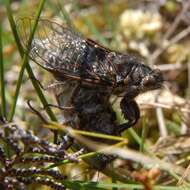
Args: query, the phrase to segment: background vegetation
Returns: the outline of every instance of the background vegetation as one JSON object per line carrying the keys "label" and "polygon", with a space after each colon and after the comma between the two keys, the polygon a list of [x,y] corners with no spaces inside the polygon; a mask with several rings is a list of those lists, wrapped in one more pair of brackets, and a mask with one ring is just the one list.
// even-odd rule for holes
{"label": "background vegetation", "polygon": [[[63,185],[69,189],[144,189],[149,190],[154,189],[173,190],[190,188],[189,162],[190,158],[189,118],[190,72],[190,0],[144,0],[139,1],[125,0],[72,0],[58,1],[54,0],[12,1],[6,0],[0,3],[0,62],[1,92],[0,161],[0,188],[13,189],[19,186],[17,179],[23,183],[23,189],[64,189]],[[137,101],[141,109],[141,119],[134,127],[124,132],[121,137],[114,137],[120,142],[110,149],[104,146],[86,154],[79,152],[75,153],[70,149],[60,155],[61,148],[53,144],[54,137],[52,131],[48,128],[61,130],[71,134],[75,138],[79,138],[83,135],[95,135],[101,137],[100,135],[67,129],[60,125],[58,121],[62,117],[59,109],[47,107],[43,108],[46,103],[57,104],[52,91],[41,89],[37,81],[33,80],[35,76],[45,87],[53,81],[52,76],[27,58],[22,49],[20,37],[17,32],[20,28],[15,23],[18,17],[34,16],[37,23],[39,17],[44,17],[51,20],[55,20],[61,24],[66,23],[72,26],[85,37],[91,38],[103,45],[117,51],[128,52],[142,58],[147,65],[158,68],[162,71],[166,81],[163,89],[143,94],[137,97]],[[89,158],[98,151],[117,154],[118,158],[111,164],[100,172],[94,169],[80,158]],[[32,100],[31,103],[35,109],[40,111],[49,123],[44,123],[27,105],[27,100]],[[119,98],[113,106],[117,113],[118,122],[124,122],[118,106]],[[33,33],[31,33],[30,42],[33,38]],[[32,32],[37,28],[34,24]],[[15,130],[22,131],[16,134]],[[30,130],[31,134],[24,132]],[[38,151],[31,149],[37,147]],[[114,138],[103,136],[103,138]]]}

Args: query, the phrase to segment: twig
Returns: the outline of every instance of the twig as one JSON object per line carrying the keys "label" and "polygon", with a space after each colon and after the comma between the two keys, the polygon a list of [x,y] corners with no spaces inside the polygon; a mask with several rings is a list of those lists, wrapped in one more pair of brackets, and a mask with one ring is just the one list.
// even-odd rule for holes
{"label": "twig", "polygon": [[[161,107],[156,107],[156,112],[158,123],[160,133],[161,137],[165,137],[169,135],[168,134],[167,129],[165,124],[163,111]],[[160,90],[159,93],[158,92],[156,99],[156,103],[158,100],[158,95],[160,94]]]}
{"label": "twig", "polygon": [[160,135],[161,137],[165,137],[169,135],[168,134],[164,120],[164,118],[163,111],[161,107],[157,107],[156,109],[156,113],[158,122],[159,129],[160,131]]}
{"label": "twig", "polygon": [[189,98],[190,94],[190,57],[187,64],[188,72],[188,92],[187,96],[189,96],[186,98]]}
{"label": "twig", "polygon": [[185,29],[181,32],[175,36],[169,41],[168,40],[168,39],[174,32],[178,25],[182,19],[184,14],[187,12],[190,2],[190,0],[186,1],[188,2],[183,3],[183,8],[182,10],[175,20],[173,24],[168,30],[164,36],[161,42],[159,47],[153,52],[148,61],[149,65],[154,65],[155,62],[158,57],[170,46],[176,43],[185,37],[190,33],[190,26]]}
{"label": "twig", "polygon": [[187,11],[189,7],[190,1],[190,0],[186,1],[188,2],[183,1],[182,3],[182,7],[183,6],[181,11],[174,21],[172,25],[171,26],[165,34],[162,41],[164,41],[170,38],[171,35],[173,34],[180,22],[183,18],[184,15]]}
{"label": "twig", "polygon": [[[188,79],[187,83],[188,82],[187,94],[186,98],[187,102],[190,96],[190,58],[188,62],[187,61],[187,65]],[[183,121],[182,120],[181,127],[181,134],[186,134],[186,133],[188,129],[187,124]],[[185,119],[189,118],[189,113],[184,113],[184,118],[187,118]]]}
{"label": "twig", "polygon": [[149,102],[151,103],[146,102],[146,103],[141,102],[137,102],[141,105],[153,107],[160,107],[166,109],[173,109],[178,110],[185,113],[190,113],[190,110],[185,108],[180,108],[179,106],[175,105],[168,105],[160,103],[152,102],[153,103]]}
{"label": "twig", "polygon": [[180,70],[180,71],[185,69],[188,67],[185,65],[181,64],[177,62],[177,63],[164,64],[160,64],[156,66],[159,70],[164,71],[179,70]]}
{"label": "twig", "polygon": [[183,122],[181,124],[180,130],[181,128],[180,133],[181,135],[185,135],[186,134],[188,129],[187,125]]}
{"label": "twig", "polygon": [[190,34],[190,26],[188,26],[188,27],[175,36],[169,41],[167,43],[163,43],[163,45],[154,52],[152,56],[151,56],[149,60],[149,64],[152,65],[154,64],[158,56],[162,54],[167,48],[176,43],[184,38],[188,35]]}
{"label": "twig", "polygon": [[185,179],[190,173],[190,163],[182,176],[179,180],[177,184],[177,186],[178,186],[182,185]]}

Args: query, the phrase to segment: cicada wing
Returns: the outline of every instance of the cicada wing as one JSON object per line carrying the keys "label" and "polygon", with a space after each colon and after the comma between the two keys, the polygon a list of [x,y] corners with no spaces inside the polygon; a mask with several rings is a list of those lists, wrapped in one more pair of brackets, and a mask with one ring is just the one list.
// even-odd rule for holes
{"label": "cicada wing", "polygon": [[[55,22],[51,21],[47,19],[40,19],[38,25],[37,29],[34,35],[34,38],[32,42],[29,50],[29,54],[30,58],[45,69],[55,73],[68,73],[72,74],[77,75],[80,65],[79,63],[85,52],[86,45],[86,41],[70,28],[65,25],[61,25]],[[32,28],[33,24],[35,20],[29,17],[24,17],[17,20],[17,24],[20,36],[24,50],[27,51],[27,45]]]}
{"label": "cicada wing", "polygon": [[91,83],[110,85],[114,80],[115,74],[116,76],[116,71],[112,63],[112,59],[109,59],[110,51],[94,42],[93,43],[83,38],[76,32],[70,28],[66,25],[61,25],[55,22],[45,19],[40,19],[32,42],[29,50],[27,50],[27,45],[34,21],[34,19],[29,17],[18,19],[17,24],[24,49],[29,52],[29,57],[35,62],[45,69],[51,72],[57,77],[65,77],[70,78],[76,80],[82,80]]}

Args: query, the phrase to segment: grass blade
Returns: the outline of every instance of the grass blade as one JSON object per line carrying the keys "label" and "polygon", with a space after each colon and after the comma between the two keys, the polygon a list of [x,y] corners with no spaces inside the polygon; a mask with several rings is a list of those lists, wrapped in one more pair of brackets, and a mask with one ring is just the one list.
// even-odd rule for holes
{"label": "grass blade", "polygon": [[[35,77],[31,68],[29,64],[28,63],[28,57],[24,52],[21,45],[18,33],[16,29],[16,25],[14,20],[13,17],[12,11],[10,7],[10,2],[9,0],[5,0],[5,3],[8,15],[9,20],[14,37],[20,54],[23,58],[21,70],[19,76],[15,93],[15,97],[12,105],[9,117],[9,121],[12,121],[13,117],[14,117],[17,101],[20,89],[23,76],[25,68],[26,68],[27,72],[36,91],[41,102],[45,108],[46,111],[51,120],[55,121],[57,120],[54,114],[50,108],[51,107],[46,106],[48,103],[45,97],[36,80],[31,80],[35,78]],[[28,45],[27,47],[29,48],[33,38],[37,25],[39,19],[43,8],[45,3],[45,0],[41,0],[39,7],[37,11],[36,17],[32,31],[29,38]],[[57,132],[54,132],[54,142],[58,141],[57,140]]]}
{"label": "grass blade", "polygon": [[[108,47],[109,47],[109,43],[106,39],[98,30],[94,24],[88,19],[84,17],[81,18],[83,22],[84,22],[87,27],[88,25],[88,27],[92,34],[94,34],[94,35],[98,40],[100,43]],[[79,12],[80,12],[80,8],[76,2],[73,2],[74,9]]]}
{"label": "grass blade", "polygon": [[142,130],[141,138],[140,147],[140,152],[142,152],[143,154],[144,150],[144,145],[146,137],[147,131],[147,125],[146,118],[144,115],[143,118],[142,125],[143,123]]}
{"label": "grass blade", "polygon": [[64,1],[62,1],[62,4],[60,0],[58,0],[58,2],[57,6],[59,6],[60,11],[62,15],[62,16],[66,22],[68,26],[70,26],[71,28],[75,28],[74,27],[71,20],[69,15],[65,9],[64,6]]}
{"label": "grass blade", "polygon": [[3,116],[6,120],[6,105],[5,90],[5,86],[4,75],[4,71],[3,58],[3,54],[2,39],[2,31],[1,22],[0,24],[0,81],[1,85],[0,83],[1,87],[1,101],[2,111],[1,109],[2,113],[2,118]]}
{"label": "grass blade", "polygon": [[4,0],[6,8],[6,10],[8,17],[12,32],[14,36],[15,41],[18,49],[21,56],[23,57],[24,53],[23,48],[22,50],[22,46],[20,42],[19,36],[16,29],[16,25],[13,18],[13,14],[10,6],[10,0]]}
{"label": "grass blade", "polygon": [[[20,90],[21,85],[24,72],[25,68],[28,63],[28,58],[26,54],[25,54],[22,61],[22,65],[21,70],[19,74],[19,77],[17,83],[15,94],[11,108],[9,116],[9,121],[12,121],[13,117],[14,117],[17,101]],[[18,34],[16,30],[16,25],[13,18],[12,13],[10,6],[10,1],[9,0],[5,1],[8,15],[8,16],[12,31],[14,35],[15,40],[19,51],[22,57],[24,52],[21,45]],[[35,23],[29,38],[28,47],[28,49],[30,45],[33,38],[34,33],[37,26],[38,21],[44,4],[45,2],[46,1],[42,0],[40,4],[39,9],[38,9],[36,18]]]}

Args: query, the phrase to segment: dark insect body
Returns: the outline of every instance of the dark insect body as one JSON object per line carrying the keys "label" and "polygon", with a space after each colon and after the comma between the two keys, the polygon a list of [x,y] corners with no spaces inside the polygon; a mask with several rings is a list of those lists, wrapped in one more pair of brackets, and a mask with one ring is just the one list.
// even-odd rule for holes
{"label": "dark insect body", "polygon": [[[159,70],[151,68],[141,63],[137,58],[127,54],[118,53],[101,46],[93,41],[88,39],[84,39],[78,34],[66,26],[62,26],[54,22],[43,19],[40,22],[41,30],[39,30],[38,35],[33,41],[30,51],[30,57],[37,63],[45,69],[51,72],[58,81],[75,81],[80,86],[84,86],[99,90],[111,95],[123,96],[121,103],[121,109],[126,120],[128,120],[128,127],[135,124],[140,115],[138,106],[134,100],[137,95],[143,92],[159,88],[162,86],[163,78]],[[31,26],[32,19],[24,18],[18,21],[23,25],[27,24]],[[25,32],[25,43],[28,36]],[[72,92],[72,87],[68,90]]]}
{"label": "dark insect body", "polygon": [[[33,41],[29,53],[30,58],[45,69],[52,73],[57,81],[63,82],[63,85],[59,86],[59,84],[55,89],[55,93],[59,106],[65,107],[70,106],[74,106],[74,111],[64,111],[64,122],[83,130],[92,131],[112,135],[120,135],[122,131],[130,127],[136,123],[141,115],[137,104],[134,99],[138,94],[161,87],[163,82],[163,77],[159,70],[150,68],[142,63],[137,58],[130,55],[113,51],[104,47],[89,39],[85,39],[68,27],[57,24],[57,23],[41,19],[39,24],[39,28]],[[109,101],[111,95],[121,96],[122,98],[120,104],[121,110],[127,123],[118,126],[116,123],[116,117]],[[25,48],[29,36],[26,31],[22,32],[22,27],[25,31],[26,25],[31,26],[32,19],[23,18],[19,20],[19,27],[24,36],[23,36]]]}

